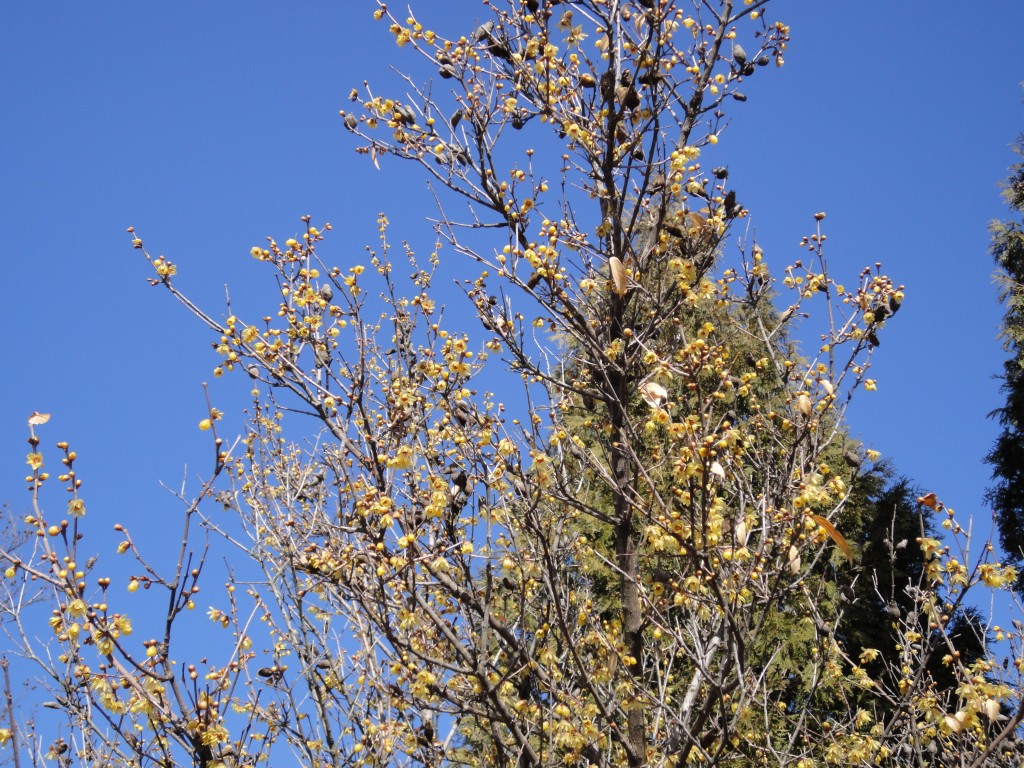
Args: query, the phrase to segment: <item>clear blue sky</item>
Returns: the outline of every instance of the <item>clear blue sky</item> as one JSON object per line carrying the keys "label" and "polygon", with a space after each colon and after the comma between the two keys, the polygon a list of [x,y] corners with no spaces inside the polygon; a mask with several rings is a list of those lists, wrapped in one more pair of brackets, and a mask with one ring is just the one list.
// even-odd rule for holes
{"label": "clear blue sky", "polygon": [[[180,266],[179,284],[218,312],[226,282],[241,294],[256,273],[247,250],[270,234],[282,240],[298,231],[303,213],[337,228],[328,244],[341,262],[375,240],[374,217],[382,209],[423,249],[432,241],[424,216],[433,213],[419,174],[390,162],[381,173],[356,154],[338,115],[352,86],[386,77],[388,61],[405,62],[384,26],[371,21],[372,2],[328,3],[14,3],[7,6],[0,41],[0,147],[0,223],[4,243],[0,311],[10,345],[0,413],[0,499],[21,515],[29,503],[23,490],[25,418],[34,410],[53,412],[53,421],[41,430],[45,446],[66,438],[78,449],[90,522],[105,531],[121,519],[155,541],[177,534],[177,507],[157,481],[179,486],[186,463],[193,475],[208,468],[209,446],[197,427],[205,402],[201,386],[217,362],[202,328],[144,280],[150,273],[123,230],[133,224],[154,253],[165,253]],[[772,265],[798,258],[797,242],[812,229],[811,213],[824,209],[832,267],[852,274],[878,259],[909,290],[904,309],[891,324],[876,357],[877,393],[865,393],[853,415],[852,432],[893,459],[897,468],[962,512],[980,512],[989,470],[981,462],[996,433],[986,413],[1002,403],[995,380],[1003,359],[986,223],[1005,214],[997,188],[1014,156],[1008,146],[1024,126],[1022,105],[1024,5],[1017,0],[994,0],[975,12],[962,2],[778,2],[774,14],[791,25],[793,38],[784,68],[755,77],[714,157],[728,166]],[[229,377],[213,384],[214,401],[222,407],[244,402],[248,381]],[[443,32],[455,17],[448,2],[418,2],[420,19]],[[466,2],[470,18],[456,29],[471,30],[478,6]]]}

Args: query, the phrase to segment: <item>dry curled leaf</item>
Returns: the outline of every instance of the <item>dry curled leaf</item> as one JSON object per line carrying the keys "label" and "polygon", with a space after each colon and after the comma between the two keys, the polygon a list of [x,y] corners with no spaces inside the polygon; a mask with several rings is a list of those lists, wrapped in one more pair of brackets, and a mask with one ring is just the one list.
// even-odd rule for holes
{"label": "dry curled leaf", "polygon": [[812,412],[812,404],[810,398],[805,394],[800,394],[797,399],[797,406],[799,411],[806,417],[810,417]]}
{"label": "dry curled leaf", "polygon": [[937,494],[931,492],[917,498],[917,502],[934,510],[938,509],[938,504]]}
{"label": "dry curled leaf", "polygon": [[954,714],[948,714],[944,716],[943,721],[946,727],[953,733],[958,733],[963,730],[964,724],[966,720],[966,713],[963,709]]}
{"label": "dry curled leaf", "polygon": [[746,546],[749,536],[749,531],[745,520],[742,520],[734,526],[734,533],[735,539],[738,545],[742,546]]}
{"label": "dry curled leaf", "polygon": [[983,702],[982,709],[989,720],[993,722],[1002,719],[1000,703],[997,699],[989,698]]}
{"label": "dry curled leaf", "polygon": [[614,292],[619,296],[624,296],[628,290],[628,280],[624,266],[618,257],[613,256],[609,258],[609,264]]}
{"label": "dry curled leaf", "polygon": [[818,525],[825,530],[843,553],[851,564],[855,561],[852,550],[848,542],[829,520],[822,516],[814,514],[807,515]]}
{"label": "dry curled leaf", "polygon": [[653,408],[660,408],[667,404],[668,398],[668,391],[661,385],[651,380],[640,385],[638,389],[641,396],[647,404]]}
{"label": "dry curled leaf", "polygon": [[801,567],[801,557],[795,545],[791,545],[789,549],[788,558],[788,567],[791,574],[798,575]]}

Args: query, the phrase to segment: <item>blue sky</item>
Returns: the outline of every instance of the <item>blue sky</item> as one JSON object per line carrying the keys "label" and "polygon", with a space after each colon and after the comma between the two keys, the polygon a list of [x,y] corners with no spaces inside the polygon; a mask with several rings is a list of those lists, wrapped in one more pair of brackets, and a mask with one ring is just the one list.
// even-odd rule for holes
{"label": "blue sky", "polygon": [[[65,438],[78,450],[90,521],[104,537],[118,520],[156,543],[178,532],[177,506],[158,482],[174,486],[208,468],[207,437],[196,429],[216,358],[201,326],[145,281],[149,271],[124,230],[133,225],[153,252],[166,254],[179,265],[179,285],[219,313],[226,283],[242,296],[259,276],[247,252],[271,234],[281,241],[299,231],[303,213],[336,226],[328,245],[342,265],[375,241],[375,215],[383,209],[422,250],[433,241],[424,217],[434,212],[416,170],[387,162],[382,173],[356,154],[338,115],[352,86],[388,78],[388,62],[406,63],[384,26],[371,22],[372,2],[327,3],[9,4],[0,36],[0,93],[5,109],[0,125],[0,222],[7,251],[0,261],[3,321],[11,347],[0,416],[0,499],[20,516],[29,508],[23,488],[26,417],[34,410],[53,412],[53,421],[40,430],[45,447]],[[1008,146],[1024,127],[1020,30],[1024,28],[1024,3],[992,0],[982,13],[967,13],[964,3],[942,0],[930,3],[777,2],[774,14],[791,25],[793,38],[784,67],[755,78],[708,165],[727,164],[771,265],[792,261],[816,211],[824,210],[831,265],[852,275],[877,260],[908,290],[904,309],[890,325],[874,361],[878,392],[864,393],[852,415],[851,432],[893,459],[896,467],[959,511],[987,516],[981,501],[989,472],[981,461],[997,431],[985,414],[1002,403],[995,379],[1003,360],[986,224],[1005,213],[997,188],[1014,156]],[[215,404],[229,411],[246,400],[247,382],[229,377],[210,385]],[[421,20],[443,31],[455,18],[448,2],[419,2]],[[466,2],[469,18],[458,30],[471,30],[478,6]]]}

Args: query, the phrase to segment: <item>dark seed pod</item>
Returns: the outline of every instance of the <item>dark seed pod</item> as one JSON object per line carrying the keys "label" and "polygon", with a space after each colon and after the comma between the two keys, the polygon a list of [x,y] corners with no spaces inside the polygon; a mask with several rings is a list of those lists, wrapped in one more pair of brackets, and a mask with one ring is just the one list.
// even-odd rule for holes
{"label": "dark seed pod", "polygon": [[752,75],[755,70],[755,65],[749,62],[741,67],[740,73],[744,76],[748,76]]}
{"label": "dark seed pod", "polygon": [[358,126],[358,120],[355,115],[350,113],[345,115],[344,119],[344,123],[347,129],[351,131],[355,131]]}
{"label": "dark seed pod", "polygon": [[741,102],[747,101],[747,96],[739,92],[733,92],[730,94],[734,100]]}
{"label": "dark seed pod", "polygon": [[590,73],[584,73],[580,75],[578,82],[581,87],[592,89],[596,87],[597,83],[596,79]]}
{"label": "dark seed pod", "polygon": [[843,458],[847,465],[853,468],[857,468],[861,466],[863,460],[859,454],[855,451],[851,450],[844,453]]}
{"label": "dark seed pod", "polygon": [[412,124],[417,120],[414,112],[408,105],[397,105],[394,109],[395,117],[399,123]]}
{"label": "dark seed pod", "polygon": [[318,293],[319,295],[324,301],[329,303],[333,298],[333,289],[330,283],[325,283],[320,286]]}
{"label": "dark seed pod", "polygon": [[727,178],[729,174],[728,168],[721,166],[713,169],[712,172],[715,177],[720,180],[723,180]]}
{"label": "dark seed pod", "polygon": [[638,80],[642,85],[649,86],[655,85],[657,83],[662,79],[661,73],[655,68],[648,68],[639,76]]}
{"label": "dark seed pod", "polygon": [[769,56],[760,56],[756,61],[757,66],[763,67],[768,65],[771,60]]}
{"label": "dark seed pod", "polygon": [[615,91],[617,100],[622,104],[625,109],[632,110],[637,108],[640,104],[639,96],[636,90],[630,86],[619,86]]}
{"label": "dark seed pod", "polygon": [[733,44],[733,59],[741,68],[747,61],[747,54],[740,44]]}
{"label": "dark seed pod", "polygon": [[492,42],[488,44],[487,49],[492,56],[509,62],[513,61],[511,50],[504,41],[496,40],[492,40]]}
{"label": "dark seed pod", "polygon": [[663,226],[665,231],[672,236],[681,239],[686,236],[686,232],[682,228],[675,224],[666,222]]}
{"label": "dark seed pod", "polygon": [[452,416],[459,425],[464,427],[468,425],[472,413],[468,405],[464,402],[460,402],[452,409]]}
{"label": "dark seed pod", "polygon": [[478,42],[490,38],[494,25],[494,21],[488,21],[476,28],[471,36],[471,42]]}
{"label": "dark seed pod", "polygon": [[439,69],[439,75],[444,79],[451,79],[457,75],[457,70],[453,65],[449,64],[443,64]]}
{"label": "dark seed pod", "polygon": [[868,332],[867,337],[868,341],[871,346],[876,347],[880,346],[880,342],[878,337],[874,330]]}
{"label": "dark seed pod", "polygon": [[898,311],[901,305],[901,301],[894,295],[889,297],[888,304],[889,309],[893,315]]}
{"label": "dark seed pod", "polygon": [[459,109],[452,115],[449,121],[452,129],[454,130],[461,120],[463,116],[463,110]]}

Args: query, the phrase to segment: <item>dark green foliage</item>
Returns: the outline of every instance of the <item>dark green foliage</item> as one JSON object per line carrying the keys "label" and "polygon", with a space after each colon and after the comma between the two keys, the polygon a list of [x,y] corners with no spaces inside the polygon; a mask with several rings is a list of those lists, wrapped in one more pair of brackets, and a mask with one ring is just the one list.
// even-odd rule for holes
{"label": "dark green foliage", "polygon": [[[845,645],[849,657],[856,662],[865,649],[877,649],[880,657],[868,667],[894,699],[901,668],[898,624],[912,626],[932,643],[925,665],[938,691],[946,698],[949,708],[956,699],[959,682],[952,666],[942,661],[955,649],[962,664],[968,666],[985,655],[986,634],[981,615],[972,607],[957,607],[951,612],[948,633],[952,648],[941,639],[940,633],[930,631],[924,618],[915,615],[915,591],[926,586],[923,582],[925,560],[917,539],[924,537],[939,537],[929,509],[918,504],[916,500],[920,493],[908,478],[895,476],[890,467],[882,464],[858,480],[861,485],[859,498],[852,499],[852,506],[861,510],[862,529],[860,574],[837,628],[837,635]],[[881,696],[874,702],[886,701]]]}
{"label": "dark green foliage", "polygon": [[[996,516],[1002,546],[1009,560],[1019,566],[1024,564],[1024,232],[1021,225],[1024,220],[1024,161],[1012,165],[1010,175],[1004,185],[1004,197],[1017,220],[993,223],[991,252],[999,270],[997,277],[1001,287],[1000,298],[1006,309],[1002,326],[1003,346],[1010,355],[1004,364],[1002,377],[1006,403],[992,412],[1002,430],[985,460],[993,467],[993,484],[988,491],[987,498]],[[1018,139],[1014,148],[1018,155],[1024,155],[1024,135]],[[1018,581],[1018,588],[1024,586],[1024,581]]]}

